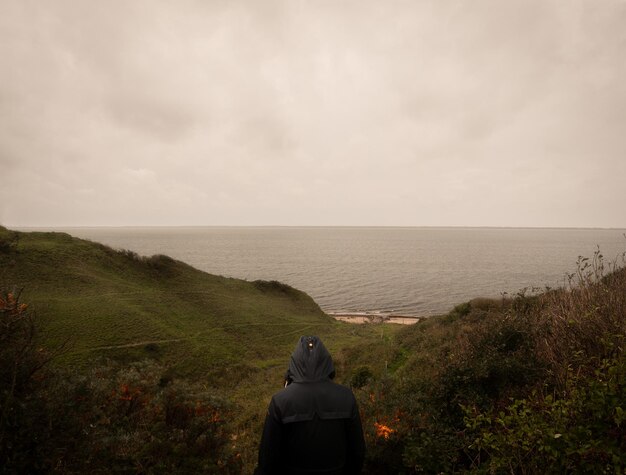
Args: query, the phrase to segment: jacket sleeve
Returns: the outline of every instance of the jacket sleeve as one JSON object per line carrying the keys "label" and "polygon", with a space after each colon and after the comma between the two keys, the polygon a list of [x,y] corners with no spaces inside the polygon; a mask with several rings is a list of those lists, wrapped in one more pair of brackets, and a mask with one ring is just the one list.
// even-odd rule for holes
{"label": "jacket sleeve", "polygon": [[282,425],[273,398],[269,406],[266,416],[261,440],[259,449],[258,460],[258,465],[253,475],[272,475],[280,472],[280,463],[282,432]]}
{"label": "jacket sleeve", "polygon": [[347,473],[353,475],[360,474],[362,470],[366,451],[362,425],[359,410],[355,399],[353,405],[351,418],[347,422],[347,447],[348,451],[347,458]]}

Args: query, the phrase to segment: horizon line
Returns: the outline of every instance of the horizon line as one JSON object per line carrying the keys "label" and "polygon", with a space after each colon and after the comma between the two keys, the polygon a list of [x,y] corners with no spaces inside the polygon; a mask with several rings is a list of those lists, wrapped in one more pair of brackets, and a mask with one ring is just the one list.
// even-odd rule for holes
{"label": "horizon line", "polygon": [[24,226],[20,225],[14,226],[8,225],[4,225],[0,225],[10,229],[85,229],[92,228],[103,229],[172,228],[361,228],[365,229],[378,228],[401,229],[515,229],[541,229],[570,230],[626,230],[626,227],[604,226],[510,226],[488,225],[275,225],[269,224],[265,225],[248,225],[242,224],[234,225],[230,224],[208,225],[200,225],[196,224],[190,225],[107,225],[28,225]]}

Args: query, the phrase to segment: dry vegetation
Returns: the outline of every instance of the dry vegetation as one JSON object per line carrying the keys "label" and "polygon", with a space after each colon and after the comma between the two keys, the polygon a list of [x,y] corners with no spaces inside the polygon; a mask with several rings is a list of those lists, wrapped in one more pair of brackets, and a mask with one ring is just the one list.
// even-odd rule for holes
{"label": "dry vegetation", "polygon": [[389,423],[390,437],[371,439],[371,473],[385,473],[385,466],[398,473],[447,473],[473,471],[483,473],[622,473],[626,467],[626,431],[624,427],[626,398],[626,362],[623,350],[626,331],[626,270],[613,263],[608,270],[599,251],[591,259],[580,258],[577,271],[570,276],[568,288],[529,293],[523,290],[516,296],[499,300],[476,299],[458,306],[447,316],[435,318],[402,331],[398,340],[408,359],[394,374],[363,387],[361,401],[366,413]]}

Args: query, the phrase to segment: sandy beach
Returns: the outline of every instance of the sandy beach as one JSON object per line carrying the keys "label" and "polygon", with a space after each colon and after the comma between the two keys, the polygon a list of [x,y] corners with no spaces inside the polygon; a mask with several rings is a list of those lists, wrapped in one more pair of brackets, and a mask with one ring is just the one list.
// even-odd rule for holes
{"label": "sandy beach", "polygon": [[363,313],[329,313],[327,314],[339,321],[356,324],[374,324],[387,323],[407,325],[415,324],[420,321],[420,317],[373,314]]}

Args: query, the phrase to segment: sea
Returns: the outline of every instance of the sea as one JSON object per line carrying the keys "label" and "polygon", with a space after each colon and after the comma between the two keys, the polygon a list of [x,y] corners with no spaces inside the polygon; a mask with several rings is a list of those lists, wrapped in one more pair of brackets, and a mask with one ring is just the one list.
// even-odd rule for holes
{"label": "sea", "polygon": [[328,313],[397,315],[419,317],[447,313],[456,305],[477,297],[499,298],[520,292],[568,285],[568,274],[576,271],[579,256],[592,258],[599,249],[607,266],[612,263],[622,264],[626,243],[625,229],[492,228],[297,227],[82,227],[55,229],[120,249],[132,250],[141,255],[165,254],[209,273],[248,280],[277,280],[306,292]]}

